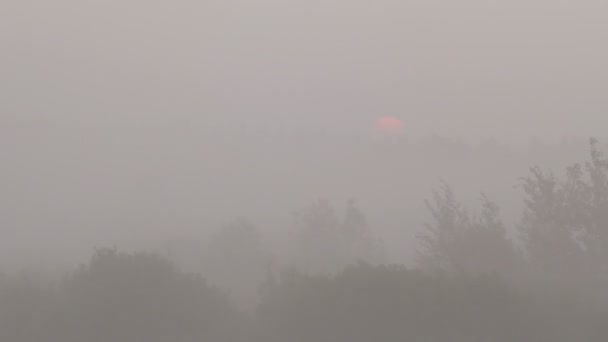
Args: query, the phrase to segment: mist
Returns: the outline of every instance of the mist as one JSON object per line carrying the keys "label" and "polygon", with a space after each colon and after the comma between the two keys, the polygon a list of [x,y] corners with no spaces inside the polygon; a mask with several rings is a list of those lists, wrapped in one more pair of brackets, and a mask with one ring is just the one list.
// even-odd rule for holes
{"label": "mist", "polygon": [[[5,0],[0,5],[0,275],[0,329],[0,339],[8,341],[77,340],[357,341],[392,340],[458,341],[601,340],[608,334],[599,323],[608,311],[605,268],[606,188],[607,113],[606,80],[608,5],[602,1],[380,0],[372,3],[360,0],[92,1],[57,0],[53,2]],[[475,322],[497,316],[497,324]],[[372,328],[355,333],[365,323]],[[555,327],[570,325],[568,333]],[[125,312],[123,322],[114,312]],[[132,303],[118,300],[134,296]],[[392,307],[389,298],[400,298]]]}

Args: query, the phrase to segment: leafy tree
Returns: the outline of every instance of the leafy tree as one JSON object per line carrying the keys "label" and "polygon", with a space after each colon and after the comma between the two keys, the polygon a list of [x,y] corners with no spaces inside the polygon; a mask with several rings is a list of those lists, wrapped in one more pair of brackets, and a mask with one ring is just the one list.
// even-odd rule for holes
{"label": "leafy tree", "polygon": [[144,253],[126,254],[110,249],[104,249],[96,252],[91,261],[68,278],[64,286],[64,315],[63,329],[68,335],[63,341],[110,341],[115,342],[130,341],[238,341],[242,336],[242,318],[222,293],[208,285],[204,279],[196,275],[183,273],[174,267],[171,263],[157,255]]}
{"label": "leafy tree", "polygon": [[577,289],[589,292],[591,287],[603,287],[602,283],[608,284],[608,197],[608,162],[599,150],[595,139],[590,140],[590,160],[583,165],[575,164],[567,168],[565,178],[561,179],[543,172],[537,167],[532,168],[529,176],[524,178],[523,187],[526,195],[524,212],[520,226],[531,268],[536,278],[565,289]]}
{"label": "leafy tree", "polygon": [[544,174],[539,168],[531,168],[531,175],[524,179],[524,190],[526,194],[524,213],[520,227],[523,233],[527,256],[531,262],[535,273],[543,277],[552,276],[560,276],[561,280],[577,278],[571,272],[577,272],[584,269],[584,250],[577,237],[585,233],[582,223],[584,212],[585,185],[582,183],[580,167],[574,166],[569,168],[566,181],[562,183],[558,182],[553,175]]}
{"label": "leafy tree", "polygon": [[447,184],[443,184],[442,189],[433,191],[433,200],[425,202],[433,220],[425,225],[426,231],[419,236],[424,247],[418,256],[418,265],[423,269],[428,271],[473,274],[486,274],[495,273],[510,278],[514,276],[518,261],[518,255],[514,246],[508,238],[506,229],[500,218],[498,206],[486,197],[482,195],[482,209],[479,215],[471,215],[461,203],[457,201],[452,190]]}
{"label": "leafy tree", "polygon": [[590,143],[590,159],[586,164],[586,169],[590,183],[585,187],[588,192],[587,199],[589,197],[587,225],[587,233],[584,237],[585,244],[593,260],[594,266],[606,282],[608,275],[608,160],[599,149],[597,145],[597,140],[591,138]]}
{"label": "leafy tree", "polygon": [[423,246],[422,250],[418,256],[418,263],[423,269],[435,271],[456,270],[460,268],[458,257],[460,240],[470,224],[470,219],[469,215],[459,202],[455,199],[453,191],[448,185],[444,183],[441,189],[433,191],[433,200],[424,202],[433,218],[433,222],[425,224],[425,233],[419,236]]}
{"label": "leafy tree", "polygon": [[272,255],[255,226],[245,219],[240,219],[225,225],[210,239],[205,255],[203,272],[211,282],[228,291],[238,304],[247,309],[252,309],[257,302],[259,287],[265,278],[272,261]]}
{"label": "leafy tree", "polygon": [[303,209],[295,215],[296,232],[297,264],[299,268],[312,272],[321,272],[323,273],[332,272],[343,266],[346,262],[344,250],[344,242],[340,230],[340,222],[332,205],[326,201],[318,201]]}
{"label": "leafy tree", "polygon": [[[434,275],[394,266],[373,266],[361,264],[350,267],[334,276],[319,275],[313,276],[290,272],[282,275],[260,306],[257,315],[259,341],[269,342],[340,341],[358,342],[381,341],[451,341],[455,342],[490,341],[570,341],[560,337],[567,329],[546,328],[543,324],[545,311],[511,288],[497,278]],[[575,330],[567,337],[583,335],[586,330],[578,327],[579,321],[571,320],[569,328]]]}
{"label": "leafy tree", "polygon": [[344,217],[340,218],[331,204],[326,201],[318,201],[297,213],[295,217],[296,231],[297,263],[300,268],[307,271],[326,273],[336,271],[359,261],[377,263],[383,260],[383,251],[381,243],[376,239],[372,235],[365,216],[356,206],[353,200],[348,203]]}
{"label": "leafy tree", "polygon": [[376,264],[384,262],[385,258],[383,246],[381,241],[373,236],[366,217],[364,213],[358,208],[354,200],[348,200],[347,207],[341,225],[344,242],[347,249],[347,257],[350,262],[358,261]]}

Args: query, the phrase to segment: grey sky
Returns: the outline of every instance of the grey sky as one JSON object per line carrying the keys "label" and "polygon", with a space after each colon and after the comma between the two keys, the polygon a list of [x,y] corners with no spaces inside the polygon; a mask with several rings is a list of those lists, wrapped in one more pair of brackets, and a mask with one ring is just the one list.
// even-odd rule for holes
{"label": "grey sky", "polygon": [[[492,136],[499,142],[527,143],[532,136],[554,142],[564,136],[596,136],[605,142],[607,118],[608,5],[605,1],[359,0],[250,0],[162,1],[4,0],[0,2],[0,169],[0,225],[6,234],[3,251],[6,261],[18,256],[35,258],[23,245],[40,246],[39,259],[57,252],[89,254],[91,247],[129,241],[143,244],[175,233],[208,230],[241,214],[266,228],[285,231],[291,221],[292,212],[321,197],[340,205],[355,197],[395,250],[411,256],[413,235],[424,219],[423,200],[442,178],[454,185],[467,201],[475,202],[480,190],[498,198],[508,220],[515,221],[521,194],[513,187],[533,162],[557,168],[583,158],[584,144],[575,144],[577,150],[567,152],[558,144],[529,155],[477,151],[426,137],[435,134],[475,142]],[[374,145],[369,138],[375,121],[385,115],[403,119],[411,144],[402,146]]]}
{"label": "grey sky", "polygon": [[0,39],[2,43],[0,91],[1,115],[12,122],[23,120],[59,120],[135,122],[161,120],[193,120],[206,127],[269,127],[325,129],[329,131],[366,132],[378,116],[391,115],[403,118],[412,136],[433,134],[470,138],[493,136],[510,141],[536,136],[552,139],[564,135],[602,135],[608,104],[606,93],[608,49],[604,39],[608,28],[608,5],[602,0],[565,1],[531,0],[496,1],[482,0],[445,1],[279,0],[233,1],[40,1],[4,0],[0,14]]}
{"label": "grey sky", "polygon": [[[608,151],[608,0],[0,0],[0,342],[33,341],[182,341],[198,339],[218,341],[478,341],[607,341],[608,253]],[[244,312],[233,315],[228,298]]]}

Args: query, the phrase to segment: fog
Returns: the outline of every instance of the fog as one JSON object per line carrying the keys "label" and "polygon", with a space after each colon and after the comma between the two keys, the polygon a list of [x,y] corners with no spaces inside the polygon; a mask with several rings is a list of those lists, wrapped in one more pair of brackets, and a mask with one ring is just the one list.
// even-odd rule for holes
{"label": "fog", "polygon": [[599,127],[607,105],[602,89],[607,75],[603,66],[608,52],[604,40],[606,3],[597,0],[569,1],[532,0],[498,1],[481,0],[443,1],[301,1],[297,0],[215,1],[56,1],[52,2],[4,0],[2,4],[2,107],[10,122],[68,120],[94,124],[138,124],[144,122],[189,121],[231,132],[237,127],[309,129],[366,133],[371,122],[381,115],[400,116],[408,125],[408,134],[419,137],[434,133],[466,139],[495,137],[507,141],[525,141],[532,136],[554,140],[566,136],[602,135]]}
{"label": "fog", "polygon": [[[604,42],[608,26],[608,3],[603,1],[495,0],[347,0],[58,1],[2,0],[0,10],[0,276],[0,303],[10,303],[0,314],[0,337],[3,341],[88,340],[347,341],[397,340],[458,341],[602,340],[608,334],[599,323],[608,311],[606,284],[606,199],[608,99],[606,95],[608,47]],[[141,322],[123,326],[107,317],[115,309],[159,323],[158,332]],[[143,301],[108,305],[107,312],[90,303],[126,296],[130,293]],[[485,331],[473,321],[502,313],[505,324]],[[387,318],[365,333],[342,333],[376,317]],[[216,320],[235,333],[204,327],[191,322]],[[469,321],[456,320],[451,312],[462,310]],[[166,298],[166,313],[151,299]],[[391,312],[388,297],[402,299]],[[436,327],[413,323],[428,320],[440,322]],[[570,335],[554,327],[570,323]],[[359,315],[350,308],[375,307]],[[24,310],[22,296],[35,299]],[[46,319],[47,312],[62,318],[62,322]],[[196,305],[225,314],[214,316]],[[401,319],[413,325],[401,332]],[[117,334],[105,336],[103,325]],[[87,321],[75,319],[87,311]]]}

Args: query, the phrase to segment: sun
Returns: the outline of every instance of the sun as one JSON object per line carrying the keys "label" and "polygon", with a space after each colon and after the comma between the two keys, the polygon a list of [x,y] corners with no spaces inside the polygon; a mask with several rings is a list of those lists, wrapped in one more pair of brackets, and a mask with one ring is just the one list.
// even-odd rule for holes
{"label": "sun", "polygon": [[391,136],[393,137],[397,136],[401,136],[404,132],[405,126],[402,120],[398,118],[391,116],[386,116],[378,119],[374,125],[374,133],[381,136]]}

